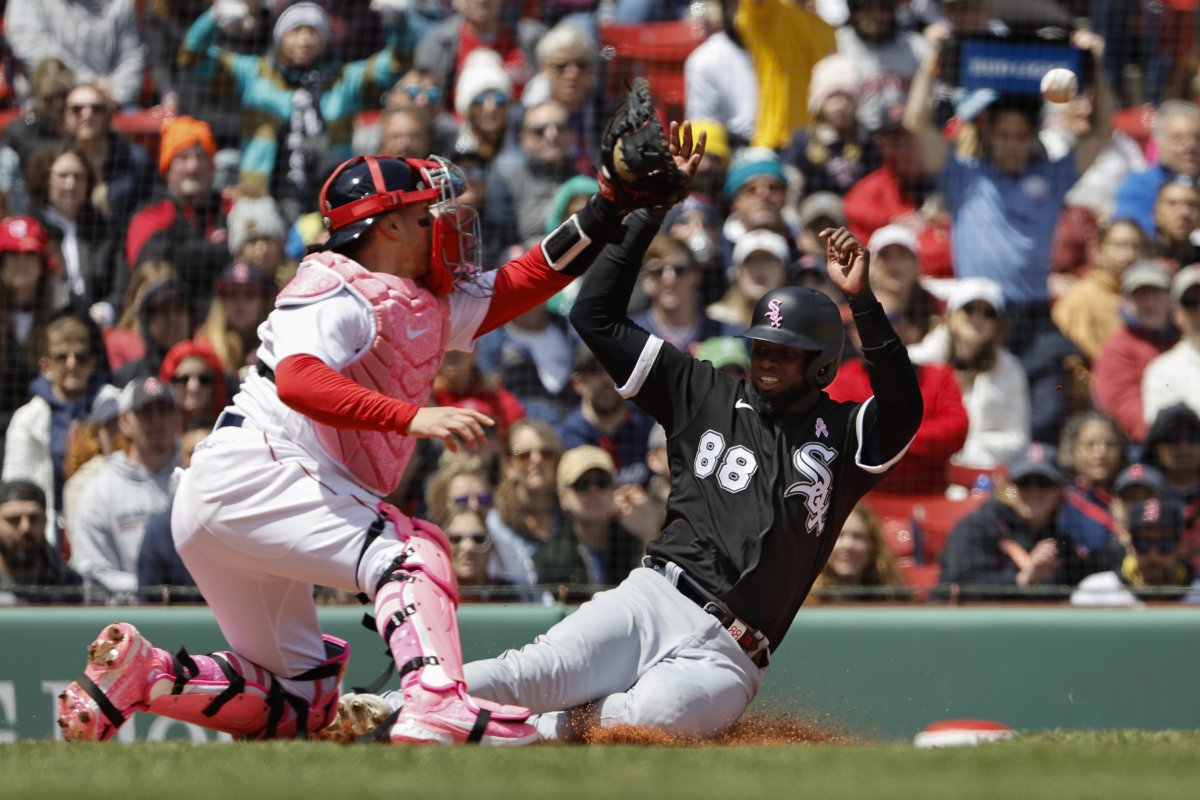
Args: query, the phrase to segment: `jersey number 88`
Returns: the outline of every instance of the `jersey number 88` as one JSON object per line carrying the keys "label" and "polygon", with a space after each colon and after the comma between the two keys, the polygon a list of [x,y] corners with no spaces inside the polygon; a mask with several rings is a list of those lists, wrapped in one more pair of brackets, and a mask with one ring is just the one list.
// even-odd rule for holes
{"label": "jersey number 88", "polygon": [[710,429],[701,436],[694,462],[694,472],[698,478],[705,479],[716,473],[717,482],[721,488],[731,493],[738,493],[746,488],[758,467],[757,459],[753,451],[741,445],[736,445],[727,449],[724,438],[720,433]]}

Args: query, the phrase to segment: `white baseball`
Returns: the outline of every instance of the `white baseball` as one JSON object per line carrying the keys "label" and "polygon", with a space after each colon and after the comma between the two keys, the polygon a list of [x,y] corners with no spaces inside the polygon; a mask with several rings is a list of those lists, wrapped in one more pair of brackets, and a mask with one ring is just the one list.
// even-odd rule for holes
{"label": "white baseball", "polygon": [[1077,94],[1077,79],[1074,72],[1065,68],[1053,68],[1043,75],[1040,86],[1043,97],[1049,102],[1058,104],[1067,103]]}

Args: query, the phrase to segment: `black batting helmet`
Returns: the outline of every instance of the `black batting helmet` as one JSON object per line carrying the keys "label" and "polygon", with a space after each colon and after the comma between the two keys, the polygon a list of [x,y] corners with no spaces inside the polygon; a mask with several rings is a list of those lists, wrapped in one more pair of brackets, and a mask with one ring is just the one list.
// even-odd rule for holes
{"label": "black batting helmet", "polygon": [[750,327],[741,335],[746,338],[770,342],[805,350],[814,354],[806,367],[806,377],[813,388],[824,389],[832,382],[841,363],[845,336],[844,326],[837,305],[825,294],[809,288],[789,286],[773,290],[764,295],[755,306]]}

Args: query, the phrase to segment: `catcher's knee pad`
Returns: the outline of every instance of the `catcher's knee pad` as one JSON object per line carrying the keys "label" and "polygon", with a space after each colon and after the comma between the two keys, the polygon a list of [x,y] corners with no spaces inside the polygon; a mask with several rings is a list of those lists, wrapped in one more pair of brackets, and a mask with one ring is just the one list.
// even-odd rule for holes
{"label": "catcher's knee pad", "polygon": [[336,715],[341,679],[348,662],[350,649],[345,641],[326,635],[324,639],[326,659],[316,666],[287,680],[294,682],[313,682],[311,699],[284,690],[277,676],[233,652],[223,651],[204,656],[192,656],[182,649],[174,656],[171,685],[159,683],[149,702],[148,711],[239,736],[257,739],[303,737],[328,725]]}
{"label": "catcher's knee pad", "polygon": [[404,556],[381,581],[375,597],[375,625],[391,651],[404,686],[409,673],[416,673],[425,689],[445,691],[463,683],[461,648],[456,618],[457,594],[456,583],[449,556],[437,539],[414,536],[409,542]]}

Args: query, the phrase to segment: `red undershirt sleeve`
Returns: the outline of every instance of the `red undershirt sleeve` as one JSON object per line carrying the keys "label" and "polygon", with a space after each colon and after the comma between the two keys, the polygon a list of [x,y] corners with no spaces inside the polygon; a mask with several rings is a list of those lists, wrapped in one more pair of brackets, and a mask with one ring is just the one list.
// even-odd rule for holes
{"label": "red undershirt sleeve", "polygon": [[309,354],[295,354],[284,359],[275,367],[275,382],[279,397],[287,406],[320,423],[343,429],[407,433],[409,425],[420,407],[415,404],[391,398],[362,386],[334,370],[317,357]]}
{"label": "red undershirt sleeve", "polygon": [[505,324],[512,319],[547,300],[571,282],[576,276],[557,271],[546,263],[540,245],[535,247],[497,270],[492,298],[485,316],[475,334],[477,338]]}

